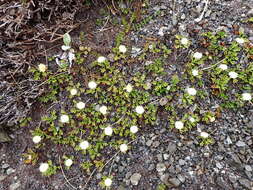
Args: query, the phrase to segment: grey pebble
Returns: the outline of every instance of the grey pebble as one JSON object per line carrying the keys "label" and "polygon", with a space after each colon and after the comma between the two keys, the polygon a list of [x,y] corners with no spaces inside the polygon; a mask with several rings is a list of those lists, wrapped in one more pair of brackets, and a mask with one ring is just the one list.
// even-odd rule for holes
{"label": "grey pebble", "polygon": [[19,188],[21,184],[19,181],[10,185],[9,190],[15,190]]}
{"label": "grey pebble", "polygon": [[2,168],[5,169],[9,167],[9,164],[6,164],[6,163],[2,165]]}
{"label": "grey pebble", "polygon": [[11,168],[8,168],[6,172],[7,174],[8,175],[9,175],[15,172],[15,169]]}
{"label": "grey pebble", "polygon": [[247,145],[243,142],[243,141],[239,141],[235,144],[239,147],[242,147]]}
{"label": "grey pebble", "polygon": [[176,187],[178,187],[181,183],[179,179],[175,178],[170,178],[169,180],[170,184],[171,184]]}
{"label": "grey pebble", "polygon": [[139,173],[135,173],[131,176],[130,180],[133,186],[134,185],[138,185],[139,181],[141,178],[141,174]]}
{"label": "grey pebble", "polygon": [[246,188],[250,190],[251,190],[253,186],[253,182],[252,182],[249,180],[244,178],[240,178],[242,179],[239,179],[239,183]]}
{"label": "grey pebble", "polygon": [[252,167],[249,165],[245,165],[245,170],[251,172],[252,171]]}
{"label": "grey pebble", "polygon": [[151,146],[153,141],[152,140],[148,140],[146,143],[147,146]]}

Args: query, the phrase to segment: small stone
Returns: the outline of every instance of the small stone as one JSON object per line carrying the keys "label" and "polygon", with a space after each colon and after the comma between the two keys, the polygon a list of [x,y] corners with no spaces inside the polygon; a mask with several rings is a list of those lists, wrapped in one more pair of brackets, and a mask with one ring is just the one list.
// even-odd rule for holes
{"label": "small stone", "polygon": [[185,176],[184,176],[180,174],[176,176],[178,177],[177,178],[183,183],[185,182]]}
{"label": "small stone", "polygon": [[251,172],[252,171],[252,167],[249,165],[245,165],[245,170]]}
{"label": "small stone", "polygon": [[7,176],[4,175],[0,175],[0,182],[4,180]]}
{"label": "small stone", "polygon": [[163,156],[164,160],[168,160],[170,156],[169,154],[163,154]]}
{"label": "small stone", "polygon": [[9,175],[15,172],[15,169],[9,168],[8,168],[6,172],[7,174],[8,175]]}
{"label": "small stone", "polygon": [[246,188],[250,190],[250,188],[251,190],[253,186],[253,182],[252,182],[249,180],[244,178],[240,178],[242,179],[239,179],[239,183]]}
{"label": "small stone", "polygon": [[5,169],[9,167],[9,164],[6,164],[6,163],[2,165],[2,168]]}
{"label": "small stone", "polygon": [[167,149],[170,153],[174,153],[176,150],[176,145],[174,143],[170,143],[167,148]]}
{"label": "small stone", "polygon": [[162,154],[158,154],[157,157],[158,161],[161,162],[163,161],[163,157]]}
{"label": "small stone", "polygon": [[21,184],[19,183],[21,182],[16,182],[18,183],[11,184],[9,188],[9,190],[15,190],[19,188]]}
{"label": "small stone", "polygon": [[147,146],[151,146],[153,142],[152,140],[148,140],[146,143]]}
{"label": "small stone", "polygon": [[227,144],[232,144],[232,141],[230,137],[228,136],[226,139]]}
{"label": "small stone", "polygon": [[243,142],[243,141],[239,141],[235,144],[239,147],[242,147],[247,145]]}
{"label": "small stone", "polygon": [[139,181],[141,178],[141,174],[137,173],[135,173],[131,176],[130,180],[133,186],[134,185],[138,185]]}
{"label": "small stone", "polygon": [[166,169],[166,165],[163,163],[158,163],[156,166],[156,167],[157,172],[161,173],[159,172],[164,172]]}
{"label": "small stone", "polygon": [[221,163],[217,162],[216,165],[216,166],[218,169],[222,169],[223,167]]}
{"label": "small stone", "polygon": [[166,105],[168,103],[168,99],[165,97],[164,97],[160,99],[159,104],[162,106]]}
{"label": "small stone", "polygon": [[180,159],[179,161],[179,165],[185,165],[186,162],[184,161],[186,160]]}
{"label": "small stone", "polygon": [[181,16],[181,18],[183,21],[186,17],[187,16],[183,13]]}
{"label": "small stone", "polygon": [[181,183],[177,178],[170,178],[169,181],[169,183],[173,185],[174,187],[178,187]]}
{"label": "small stone", "polygon": [[160,142],[159,141],[155,141],[153,144],[154,147],[158,147],[160,144]]}

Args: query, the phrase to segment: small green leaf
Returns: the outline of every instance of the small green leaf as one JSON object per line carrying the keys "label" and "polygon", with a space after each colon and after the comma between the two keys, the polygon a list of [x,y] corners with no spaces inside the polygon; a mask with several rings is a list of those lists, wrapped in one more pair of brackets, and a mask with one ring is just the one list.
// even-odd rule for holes
{"label": "small green leaf", "polygon": [[63,36],[63,41],[66,46],[69,46],[71,42],[71,36],[67,33],[66,32]]}

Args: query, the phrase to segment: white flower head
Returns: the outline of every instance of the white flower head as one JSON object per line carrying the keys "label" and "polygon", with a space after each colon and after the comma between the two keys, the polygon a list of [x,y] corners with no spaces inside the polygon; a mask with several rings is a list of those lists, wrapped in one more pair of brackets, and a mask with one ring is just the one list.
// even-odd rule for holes
{"label": "white flower head", "polygon": [[104,116],[107,112],[107,107],[103,105],[103,106],[100,107],[99,110]]}
{"label": "white flower head", "polygon": [[193,96],[197,94],[197,92],[195,88],[187,88],[187,92],[188,94]]}
{"label": "white flower head", "polygon": [[88,83],[88,87],[91,89],[95,89],[97,86],[96,82],[95,81],[91,81]]}
{"label": "white flower head", "polygon": [[200,135],[202,138],[208,138],[209,136],[210,135],[206,132],[201,132]]}
{"label": "white flower head", "polygon": [[228,73],[230,78],[234,79],[238,77],[238,74],[236,72],[232,71]]}
{"label": "white flower head", "polygon": [[194,58],[197,59],[201,59],[203,55],[201,55],[203,54],[199,52],[195,52],[193,55]]}
{"label": "white flower head", "polygon": [[125,45],[120,45],[119,48],[119,52],[124,53],[126,53],[127,49]]}
{"label": "white flower head", "polygon": [[106,61],[106,58],[103,56],[99,56],[101,57],[98,57],[97,61],[98,63],[102,63]]}
{"label": "white flower head", "polygon": [[242,44],[246,41],[242,38],[236,38],[235,41],[240,44]]}
{"label": "white flower head", "polygon": [[138,132],[138,127],[136,126],[131,126],[130,128],[130,132],[134,134]]}
{"label": "white flower head", "polygon": [[190,116],[189,120],[192,124],[193,123],[196,121],[195,118],[191,117]]}
{"label": "white flower head", "polygon": [[73,96],[77,94],[77,89],[74,88],[70,90],[70,94]]}
{"label": "white flower head", "polygon": [[215,117],[210,117],[210,122],[214,122],[216,120]]}
{"label": "white flower head", "polygon": [[137,106],[135,110],[138,114],[143,114],[144,112],[145,111],[143,106]]}
{"label": "white flower head", "polygon": [[71,47],[70,46],[62,45],[61,47],[63,51],[69,50]]}
{"label": "white flower head", "polygon": [[70,167],[73,163],[72,159],[69,159],[65,160],[64,164],[66,165],[64,166]]}
{"label": "white flower head", "polygon": [[42,139],[41,136],[37,136],[39,135],[35,136],[34,135],[33,139],[32,139],[35,144],[39,143]]}
{"label": "white flower head", "polygon": [[41,173],[43,173],[47,171],[49,167],[49,164],[47,163],[41,163],[39,169]]}
{"label": "white flower head", "polygon": [[221,70],[227,70],[228,68],[229,67],[225,64],[220,64],[219,67]]}
{"label": "white flower head", "polygon": [[112,184],[112,180],[110,178],[106,178],[104,181],[104,185],[107,187],[110,187]]}
{"label": "white flower head", "polygon": [[79,146],[82,150],[86,150],[89,146],[89,142],[87,141],[82,141],[79,145]]}
{"label": "white flower head", "polygon": [[44,64],[39,64],[38,66],[38,70],[41,72],[45,72],[47,68],[48,67]]}
{"label": "white flower head", "polygon": [[85,103],[81,101],[77,103],[76,106],[79,110],[80,108],[80,110],[85,108]]}
{"label": "white flower head", "polygon": [[246,101],[250,101],[252,98],[251,94],[249,93],[243,93],[242,96],[242,100]]}
{"label": "white flower head", "polygon": [[183,37],[180,41],[182,45],[186,45],[190,42],[189,41],[187,38]]}
{"label": "white flower head", "polygon": [[112,127],[109,126],[105,128],[104,131],[105,135],[111,136],[113,132],[113,131]]}
{"label": "white flower head", "polygon": [[120,147],[120,151],[124,153],[128,150],[128,148],[127,144],[121,144]]}
{"label": "white flower head", "polygon": [[197,69],[193,69],[192,72],[193,77],[194,76],[198,76],[198,74],[199,74]]}
{"label": "white flower head", "polygon": [[60,120],[62,123],[68,123],[69,121],[69,116],[64,114],[65,115],[61,115]]}
{"label": "white flower head", "polygon": [[131,84],[127,84],[127,86],[125,88],[126,91],[130,93],[133,89],[132,85]]}
{"label": "white flower head", "polygon": [[176,121],[175,124],[175,128],[181,130],[179,129],[183,129],[184,125],[182,121]]}

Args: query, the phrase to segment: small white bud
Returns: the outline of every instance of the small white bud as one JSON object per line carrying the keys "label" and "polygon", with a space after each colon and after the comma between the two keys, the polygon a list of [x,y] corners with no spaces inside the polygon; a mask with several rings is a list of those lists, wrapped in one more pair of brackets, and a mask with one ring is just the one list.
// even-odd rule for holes
{"label": "small white bud", "polygon": [[232,71],[230,72],[229,73],[229,77],[233,79],[237,78],[238,76],[238,74],[236,72]]}
{"label": "small white bud", "polygon": [[88,83],[88,87],[91,89],[95,89],[97,86],[96,82],[92,81],[91,81]]}
{"label": "small white bud", "polygon": [[192,88],[187,88],[187,90],[188,94],[193,96],[197,94],[197,93],[196,89]]}
{"label": "small white bud", "polygon": [[106,178],[104,181],[104,185],[107,187],[110,187],[112,184],[112,180],[110,178]]}
{"label": "small white bud", "polygon": [[124,153],[128,150],[128,148],[127,144],[121,144],[120,147],[120,151]]}
{"label": "small white bud", "polygon": [[246,41],[242,38],[236,38],[235,41],[240,44],[242,44]]}
{"label": "small white bud", "polygon": [[175,128],[181,130],[179,129],[183,129],[184,125],[183,122],[179,121],[176,121],[175,124]]}
{"label": "small white bud", "polygon": [[100,107],[99,110],[104,116],[107,112],[107,107],[103,105],[103,106]]}
{"label": "small white bud", "polygon": [[143,106],[137,106],[135,110],[138,114],[143,114],[145,110],[144,110]]}
{"label": "small white bud", "polygon": [[63,51],[69,50],[71,47],[70,46],[62,45],[61,47]]}
{"label": "small white bud", "polygon": [[73,163],[72,159],[69,159],[65,160],[64,164],[66,165],[64,166],[70,167]]}
{"label": "small white bud", "polygon": [[41,136],[34,136],[33,139],[32,139],[35,144],[39,143],[41,140],[42,139]]}
{"label": "small white bud", "polygon": [[82,141],[79,145],[80,148],[84,150],[86,150],[89,146],[89,142],[87,141]]}
{"label": "small white bud", "polygon": [[113,131],[112,127],[109,126],[105,128],[104,131],[105,135],[111,136],[113,132]]}
{"label": "small white bud", "polygon": [[103,56],[99,56],[101,57],[98,57],[97,61],[98,63],[102,63],[106,61],[106,58]]}
{"label": "small white bud", "polygon": [[134,134],[138,132],[138,127],[136,126],[131,126],[130,128],[130,132]]}
{"label": "small white bud", "polygon": [[38,70],[41,72],[45,72],[47,68],[48,67],[44,64],[39,64],[38,66]]}
{"label": "small white bud", "polygon": [[194,76],[198,76],[198,70],[197,69],[193,69],[192,72],[193,77]]}
{"label": "small white bud", "polygon": [[77,89],[74,88],[70,90],[70,94],[73,96],[77,94]]}
{"label": "small white bud", "polygon": [[47,163],[41,163],[39,169],[41,173],[43,173],[47,171],[49,167],[49,164]]}
{"label": "small white bud", "polygon": [[62,123],[68,123],[69,121],[69,116],[67,115],[61,115],[60,120]]}
{"label": "small white bud", "polygon": [[200,135],[202,138],[208,138],[209,136],[209,134],[205,132],[201,132]]}
{"label": "small white bud", "polygon": [[219,67],[221,70],[227,70],[228,68],[229,67],[225,64],[220,64]]}
{"label": "small white bud", "polygon": [[125,45],[120,45],[119,48],[119,52],[124,53],[126,53],[127,49]]}
{"label": "small white bud", "polygon": [[85,108],[85,103],[80,101],[80,102],[77,103],[76,106],[79,110],[80,108],[80,110]]}
{"label": "small white bud", "polygon": [[189,41],[187,38],[183,37],[180,41],[182,45],[186,45],[190,42]]}
{"label": "small white bud", "polygon": [[243,93],[242,96],[242,100],[246,101],[250,101],[252,98],[251,94],[249,93]]}
{"label": "small white bud", "polygon": [[197,59],[201,59],[203,55],[201,55],[203,54],[199,52],[195,52],[193,55],[194,58]]}
{"label": "small white bud", "polygon": [[193,123],[196,121],[193,117],[190,117],[189,120],[192,124]]}
{"label": "small white bud", "polygon": [[131,84],[127,84],[127,86],[125,88],[126,91],[130,93],[133,89],[132,85]]}

